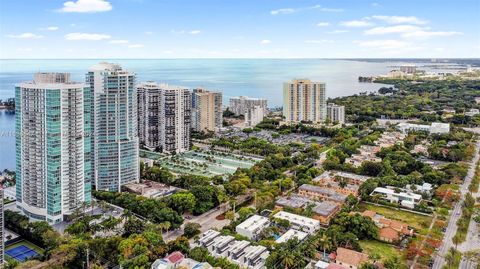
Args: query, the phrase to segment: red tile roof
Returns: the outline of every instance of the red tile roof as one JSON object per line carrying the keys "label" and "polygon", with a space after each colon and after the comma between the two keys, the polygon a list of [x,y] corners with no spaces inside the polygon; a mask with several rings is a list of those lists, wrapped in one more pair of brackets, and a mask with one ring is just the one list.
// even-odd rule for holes
{"label": "red tile roof", "polygon": [[179,251],[175,251],[164,258],[167,260],[171,263],[175,264],[175,263],[179,262],[184,259],[184,255],[180,252]]}

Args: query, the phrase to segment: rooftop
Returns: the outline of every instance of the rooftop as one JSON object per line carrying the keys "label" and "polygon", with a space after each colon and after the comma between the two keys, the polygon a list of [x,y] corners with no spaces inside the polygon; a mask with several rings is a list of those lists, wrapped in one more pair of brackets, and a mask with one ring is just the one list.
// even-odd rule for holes
{"label": "rooftop", "polygon": [[278,218],[287,220],[293,223],[305,225],[303,226],[315,226],[320,224],[321,223],[317,220],[310,218],[291,213],[283,211],[280,211],[273,216],[276,218]]}
{"label": "rooftop", "polygon": [[319,186],[307,184],[303,184],[303,185],[299,187],[299,190],[302,190],[316,193],[321,194],[328,197],[329,199],[340,202],[344,202],[347,197],[347,195],[341,194],[334,191],[333,190],[324,188]]}
{"label": "rooftop", "polygon": [[258,215],[253,215],[237,226],[237,228],[243,229],[245,230],[254,231],[261,228],[265,226],[270,222],[268,218]]}
{"label": "rooftop", "polygon": [[307,233],[293,229],[290,229],[275,241],[277,243],[283,243],[288,241],[294,238],[296,238],[300,241],[301,241],[307,237],[308,235]]}
{"label": "rooftop", "polygon": [[336,253],[337,251],[336,261],[356,266],[358,266],[363,263],[367,261],[368,261],[368,255],[363,253],[348,249],[340,247],[338,247]]}

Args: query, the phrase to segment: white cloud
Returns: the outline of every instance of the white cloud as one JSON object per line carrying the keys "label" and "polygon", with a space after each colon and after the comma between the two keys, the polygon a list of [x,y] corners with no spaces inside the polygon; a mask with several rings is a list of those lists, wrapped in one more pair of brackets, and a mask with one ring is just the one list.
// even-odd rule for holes
{"label": "white cloud", "polygon": [[42,37],[44,36],[31,33],[21,33],[23,34],[13,35],[8,35],[6,36],[10,38],[23,39],[37,39],[44,38]]}
{"label": "white cloud", "polygon": [[320,11],[327,12],[343,12],[344,10],[345,9],[333,8],[320,8]]}
{"label": "white cloud", "polygon": [[40,28],[40,30],[45,31],[55,31],[59,29],[59,27],[55,26],[50,26],[48,27]]}
{"label": "white cloud", "polygon": [[272,15],[287,14],[291,14],[297,12],[297,10],[292,8],[281,8],[283,9],[279,9],[270,11],[271,16]]}
{"label": "white cloud", "polygon": [[328,22],[321,22],[317,23],[318,28],[319,27],[323,27],[328,26],[331,24]]}
{"label": "white cloud", "polygon": [[400,33],[404,33],[418,31],[422,29],[421,27],[409,25],[394,25],[396,26],[376,27],[363,31],[367,35],[378,35],[385,34]]}
{"label": "white cloud", "polygon": [[65,39],[68,40],[86,40],[95,41],[109,39],[112,37],[109,35],[104,34],[88,33],[70,33],[65,35]]}
{"label": "white cloud", "polygon": [[308,44],[320,44],[331,43],[335,42],[333,40],[323,39],[321,40],[305,40],[304,42]]}
{"label": "white cloud", "polygon": [[381,5],[378,3],[374,2],[370,4],[372,5],[370,6],[374,7],[378,7]]}
{"label": "white cloud", "polygon": [[339,12],[343,11],[343,9],[333,8],[329,8],[323,7],[320,5],[316,5],[307,7],[291,8],[284,8],[273,10],[270,11],[270,14],[273,15],[281,15],[290,14],[298,12],[307,10],[311,10],[316,9],[325,12]]}
{"label": "white cloud", "polygon": [[383,21],[390,24],[398,24],[407,23],[414,24],[418,24],[422,25],[427,23],[427,21],[423,20],[420,19],[414,16],[393,16],[379,15],[375,15],[371,17],[371,18]]}
{"label": "white cloud", "polygon": [[393,26],[381,27],[377,27],[369,29],[364,32],[367,35],[372,35],[395,34],[401,34],[402,37],[406,38],[410,38],[427,39],[433,37],[444,37],[457,35],[461,35],[461,32],[451,31],[430,31],[430,27],[421,27],[410,25],[397,25]]}
{"label": "white cloud", "polygon": [[350,32],[347,30],[334,30],[332,31],[327,32],[325,33],[332,34],[340,34]]}
{"label": "white cloud", "polygon": [[363,47],[375,48],[385,50],[402,49],[410,47],[412,44],[409,42],[398,40],[372,40],[370,41],[353,41],[360,46]]}
{"label": "white cloud", "polygon": [[145,34],[147,35],[151,35],[154,33],[150,31],[146,31]]}
{"label": "white cloud", "polygon": [[201,33],[201,31],[199,30],[171,30],[172,33],[177,34],[187,34],[196,35]]}
{"label": "white cloud", "polygon": [[373,24],[372,22],[365,20],[354,20],[350,21],[344,21],[340,23],[342,26],[351,27],[363,27],[372,26]]}
{"label": "white cloud", "polygon": [[130,48],[141,48],[145,46],[142,44],[133,44],[128,46]]}
{"label": "white cloud", "polygon": [[425,38],[425,39],[433,37],[445,37],[450,36],[459,35],[463,34],[461,32],[451,31],[435,31],[417,30],[419,31],[407,32],[402,35],[402,36],[406,38]]}
{"label": "white cloud", "polygon": [[109,43],[116,44],[125,44],[129,43],[129,40],[112,40],[110,41],[109,42]]}
{"label": "white cloud", "polygon": [[261,39],[260,44],[265,45],[272,43],[271,40],[265,39],[263,40],[262,41]]}
{"label": "white cloud", "polygon": [[193,34],[194,35],[199,34],[202,32],[199,30],[193,30],[189,31],[189,34]]}
{"label": "white cloud", "polygon": [[58,11],[65,12],[87,13],[102,12],[109,11],[112,9],[112,5],[108,1],[102,0],[78,0],[76,1],[68,1],[64,3],[62,8]]}

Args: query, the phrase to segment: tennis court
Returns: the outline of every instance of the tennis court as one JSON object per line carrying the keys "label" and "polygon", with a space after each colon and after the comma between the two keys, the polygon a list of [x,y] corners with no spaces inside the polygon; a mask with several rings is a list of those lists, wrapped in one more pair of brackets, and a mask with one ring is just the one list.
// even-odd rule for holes
{"label": "tennis court", "polygon": [[19,245],[17,246],[12,248],[5,251],[6,254],[12,258],[18,261],[22,262],[30,258],[38,255],[39,253],[25,245]]}

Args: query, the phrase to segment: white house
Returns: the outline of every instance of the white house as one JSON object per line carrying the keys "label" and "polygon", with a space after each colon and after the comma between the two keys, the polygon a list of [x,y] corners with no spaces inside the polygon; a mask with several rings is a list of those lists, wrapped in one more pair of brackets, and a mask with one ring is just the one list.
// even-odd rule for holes
{"label": "white house", "polygon": [[371,195],[379,194],[381,195],[387,200],[393,203],[400,203],[403,207],[413,208],[422,200],[422,196],[418,194],[401,189],[399,193],[395,191],[395,187],[389,187],[385,188],[381,187],[376,187],[378,188],[375,188]]}
{"label": "white house", "polygon": [[320,229],[320,221],[315,219],[302,216],[283,211],[280,211],[274,215],[274,218],[283,219],[289,221],[292,227],[293,228],[297,230],[307,232],[305,233],[312,234],[316,232],[316,231]]}
{"label": "white house", "polygon": [[283,243],[295,238],[299,241],[303,241],[308,235],[307,233],[293,229],[290,229],[275,241],[277,243]]}
{"label": "white house", "polygon": [[254,215],[249,218],[240,224],[236,227],[236,232],[241,235],[246,237],[251,240],[253,240],[257,238],[257,237],[263,229],[267,228],[270,224],[269,218],[258,215]]}

